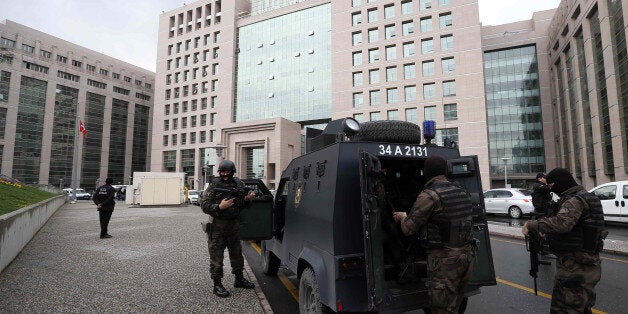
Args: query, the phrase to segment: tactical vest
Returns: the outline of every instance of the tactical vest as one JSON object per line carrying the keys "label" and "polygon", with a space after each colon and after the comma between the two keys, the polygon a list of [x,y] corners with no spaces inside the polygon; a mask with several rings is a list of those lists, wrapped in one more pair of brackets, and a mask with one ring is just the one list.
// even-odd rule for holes
{"label": "tactical vest", "polygon": [[[211,216],[215,218],[227,220],[232,220],[238,218],[241,210],[244,206],[244,199],[240,197],[236,197],[232,206],[223,210],[217,210],[211,213]],[[234,177],[233,179],[226,182],[219,177],[213,179],[213,184],[214,182],[216,188],[227,189],[232,189],[238,187],[244,188],[244,183],[239,179]],[[211,200],[211,204],[219,204],[224,199],[234,197],[225,192],[215,191]]]}
{"label": "tactical vest", "polygon": [[437,194],[443,207],[441,211],[436,211],[427,224],[427,248],[460,247],[472,242],[472,203],[470,197],[466,191],[451,182],[444,182],[434,182],[431,187],[426,187]]}
{"label": "tactical vest", "polygon": [[603,209],[599,198],[593,194],[586,191],[579,192],[560,200],[560,207],[567,200],[572,197],[576,197],[586,204],[578,221],[571,231],[563,234],[552,234],[550,241],[550,248],[557,252],[568,252],[581,251],[589,253],[598,253],[602,250],[603,244],[603,240],[601,234],[604,229]]}

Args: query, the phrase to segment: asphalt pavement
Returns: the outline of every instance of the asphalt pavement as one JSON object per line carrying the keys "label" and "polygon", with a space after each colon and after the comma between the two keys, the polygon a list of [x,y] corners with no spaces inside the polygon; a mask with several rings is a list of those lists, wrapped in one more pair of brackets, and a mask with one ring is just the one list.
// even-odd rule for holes
{"label": "asphalt pavement", "polygon": [[[0,273],[0,309],[4,312],[82,312],[154,312],[221,313],[273,313],[248,263],[245,263],[245,274],[257,287],[252,290],[233,288],[234,277],[226,254],[223,284],[233,295],[228,298],[219,298],[212,294],[213,285],[209,275],[209,258],[205,236],[199,224],[207,217],[198,206],[138,207],[125,205],[118,201],[109,226],[110,239],[100,239],[98,214],[92,201],[79,201],[75,204],[66,204],[54,214],[10,265]],[[522,239],[521,228],[497,223],[489,223],[490,234]],[[605,242],[605,252],[628,255],[628,242],[608,238]]]}

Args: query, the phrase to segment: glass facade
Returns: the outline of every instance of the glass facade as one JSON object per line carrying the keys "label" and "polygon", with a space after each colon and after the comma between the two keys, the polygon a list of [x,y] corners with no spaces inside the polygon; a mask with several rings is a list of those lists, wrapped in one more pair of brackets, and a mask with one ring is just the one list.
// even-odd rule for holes
{"label": "glass facade", "polygon": [[264,170],[265,158],[265,151],[264,147],[256,147],[252,148],[249,148],[246,150],[247,166],[246,178],[256,178],[260,179],[265,178]]}
{"label": "glass facade", "polygon": [[545,171],[544,147],[541,114],[541,105],[536,54],[536,47],[532,45],[496,51],[486,52],[484,56],[485,78],[489,140],[490,176],[501,176],[504,172],[504,166],[501,158],[509,157],[508,174],[533,176],[537,172]]}
{"label": "glass facade", "polygon": [[577,81],[576,83],[577,78],[575,74],[575,67],[574,63],[576,62],[575,58],[574,49],[570,48],[566,53],[567,57],[566,61],[569,99],[569,108],[570,122],[571,122],[569,138],[571,143],[569,147],[573,148],[569,156],[573,155],[575,168],[574,175],[577,177],[581,177],[582,173],[581,157],[580,153],[581,153],[580,141],[578,139],[578,134],[580,122],[577,109],[577,99],[576,95]]}
{"label": "glass facade", "polygon": [[110,139],[108,165],[108,177],[112,178],[115,184],[122,184],[124,182],[124,170],[126,151],[127,124],[129,103],[125,101],[114,98],[112,104],[112,112],[110,132]]}
{"label": "glass facade", "polygon": [[13,177],[27,184],[37,184],[39,180],[41,152],[45,109],[47,82],[24,76],[22,76],[21,80],[17,121],[16,128],[16,136],[13,162]]}
{"label": "glass facade", "polygon": [[7,108],[1,107],[0,108],[0,139],[4,139],[5,137],[6,122],[7,112]]}
{"label": "glass facade", "polygon": [[142,105],[136,104],[135,107],[133,141],[132,168],[132,172],[143,172],[147,171],[147,160],[149,137],[148,130],[150,115],[150,108]]}
{"label": "glass facade", "polygon": [[194,176],[195,172],[195,167],[194,163],[195,155],[195,150],[193,149],[185,149],[180,151],[181,157],[181,166],[182,170],[185,174],[185,179],[188,184],[190,184],[190,182],[188,182],[188,178]]}
{"label": "glass facade", "polygon": [[78,95],[79,90],[61,85],[56,85],[56,89],[53,126],[52,133],[51,151],[49,175],[49,183],[54,184],[58,183],[61,178],[66,182],[71,182],[73,165],[73,158],[75,138],[76,122]]}
{"label": "glass facade", "polygon": [[87,92],[85,104],[85,117],[84,124],[88,132],[87,138],[83,141],[81,181],[81,186],[88,190],[95,189],[98,184],[104,184],[105,178],[100,178],[101,158],[103,131],[103,127],[105,104],[105,96],[93,93]]}
{"label": "glass facade", "polygon": [[[584,39],[581,31],[575,37],[578,60],[580,78],[578,87],[580,91],[582,106],[584,117],[591,117],[588,83],[587,84],[588,76],[586,70],[586,64],[584,48]],[[592,119],[584,119],[585,145],[585,153],[588,157],[587,168],[587,174],[591,177],[595,177],[595,155],[593,143],[592,126]]]}
{"label": "glass facade", "polygon": [[164,151],[163,154],[163,167],[165,172],[176,172],[176,151]]}
{"label": "glass facade", "polygon": [[606,75],[604,65],[604,54],[600,24],[598,11],[596,10],[588,19],[590,26],[593,45],[593,49],[594,69],[597,86],[596,94],[597,94],[600,118],[603,166],[605,174],[610,175],[614,174],[614,166],[613,149],[611,135],[611,129],[609,111],[609,106],[606,82]]}
{"label": "glass facade", "polygon": [[239,43],[237,62],[237,89],[234,114],[235,122],[281,117],[298,122],[321,119],[328,119],[331,115],[331,4],[326,4],[242,27],[238,29]]}
{"label": "glass facade", "polygon": [[9,97],[9,91],[10,85],[11,73],[6,71],[0,71],[0,102],[7,102]]}

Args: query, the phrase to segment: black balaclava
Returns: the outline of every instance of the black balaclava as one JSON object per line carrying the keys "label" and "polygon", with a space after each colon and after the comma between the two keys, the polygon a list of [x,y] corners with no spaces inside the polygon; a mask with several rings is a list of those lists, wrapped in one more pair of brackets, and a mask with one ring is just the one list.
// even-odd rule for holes
{"label": "black balaclava", "polygon": [[[219,165],[218,171],[220,176],[222,180],[226,181],[233,180],[234,175],[236,171],[235,164],[230,160],[223,160]],[[230,174],[223,176],[220,172],[222,171],[228,171],[229,173]]]}
{"label": "black balaclava", "polygon": [[438,156],[432,156],[427,158],[424,164],[423,173],[425,179],[429,181],[431,179],[439,175],[446,175],[447,167],[447,163],[442,157]]}
{"label": "black balaclava", "polygon": [[554,184],[551,189],[551,191],[559,195],[565,191],[569,189],[578,185],[572,175],[567,169],[563,168],[555,168],[547,174],[546,178],[547,184]]}

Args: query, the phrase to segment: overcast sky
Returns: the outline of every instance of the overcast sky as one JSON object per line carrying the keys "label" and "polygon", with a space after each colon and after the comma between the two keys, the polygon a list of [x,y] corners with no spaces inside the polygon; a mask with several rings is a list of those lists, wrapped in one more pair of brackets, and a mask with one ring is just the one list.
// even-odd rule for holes
{"label": "overcast sky", "polygon": [[[162,11],[172,10],[183,5],[184,1],[177,0],[12,0],[0,0],[0,20],[8,19],[71,42],[155,72],[158,19]],[[531,18],[533,12],[557,7],[561,0],[478,0],[480,8],[480,19],[483,25],[497,25]],[[195,2],[191,0],[186,3]]]}

